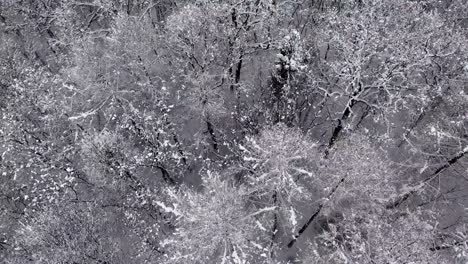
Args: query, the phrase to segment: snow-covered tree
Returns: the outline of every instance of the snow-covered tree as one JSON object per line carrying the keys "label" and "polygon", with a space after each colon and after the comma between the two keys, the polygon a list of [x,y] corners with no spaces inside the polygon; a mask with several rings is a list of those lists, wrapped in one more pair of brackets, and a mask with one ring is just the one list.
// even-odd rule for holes
{"label": "snow-covered tree", "polygon": [[275,206],[260,208],[248,204],[249,192],[245,186],[237,186],[232,182],[213,172],[209,172],[203,178],[203,190],[200,192],[181,187],[178,191],[169,191],[169,203],[160,205],[169,213],[173,213],[175,220],[175,233],[161,243],[167,257],[165,263],[205,263],[209,262],[220,263],[262,263],[270,257],[266,242],[268,233],[262,224],[262,220],[267,212],[275,210]]}
{"label": "snow-covered tree", "polygon": [[329,194],[324,198],[316,213],[312,229],[319,234],[310,241],[309,253],[305,254],[305,261],[313,263],[396,263],[408,261],[416,263],[448,263],[448,261],[432,249],[439,234],[437,227],[439,223],[436,212],[422,208],[415,210],[388,210],[387,205],[388,201],[397,196],[398,192],[395,187],[398,179],[397,166],[393,165],[381,150],[377,150],[365,137],[355,135],[348,140],[337,143],[319,171],[333,178],[337,184],[328,189]]}
{"label": "snow-covered tree", "polygon": [[467,0],[421,1],[391,0],[110,0],[0,0],[0,260],[11,263],[287,263],[301,257],[304,263],[465,263],[467,258],[466,180],[468,143]]}

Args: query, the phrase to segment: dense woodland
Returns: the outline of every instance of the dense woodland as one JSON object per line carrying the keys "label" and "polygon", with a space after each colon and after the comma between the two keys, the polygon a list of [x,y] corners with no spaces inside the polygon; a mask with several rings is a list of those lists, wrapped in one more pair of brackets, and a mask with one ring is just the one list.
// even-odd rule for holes
{"label": "dense woodland", "polygon": [[0,0],[0,263],[102,264],[155,263],[311,264],[344,263],[468,263],[468,0],[25,0]]}

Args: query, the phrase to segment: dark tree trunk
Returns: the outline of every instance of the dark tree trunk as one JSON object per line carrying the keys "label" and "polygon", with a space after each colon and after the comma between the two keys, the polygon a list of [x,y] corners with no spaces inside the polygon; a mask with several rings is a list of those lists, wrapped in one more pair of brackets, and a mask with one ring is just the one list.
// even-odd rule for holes
{"label": "dark tree trunk", "polygon": [[[293,238],[287,245],[288,249],[289,248],[293,247],[296,242],[308,228],[313,222],[315,220],[322,210],[325,204],[324,202],[321,202],[315,212],[309,218],[305,224],[301,227],[296,235],[295,234]],[[327,196],[327,201],[333,195],[345,180],[346,179],[348,175],[345,175],[334,187]]]}

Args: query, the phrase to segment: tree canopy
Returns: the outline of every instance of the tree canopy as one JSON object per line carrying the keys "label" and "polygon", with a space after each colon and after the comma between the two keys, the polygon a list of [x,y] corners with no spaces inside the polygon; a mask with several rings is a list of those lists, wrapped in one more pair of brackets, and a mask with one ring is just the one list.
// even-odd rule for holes
{"label": "tree canopy", "polygon": [[4,0],[0,2],[0,263],[12,264],[27,263],[116,263],[243,263],[467,263],[468,255],[468,2],[462,0],[144,0]]}

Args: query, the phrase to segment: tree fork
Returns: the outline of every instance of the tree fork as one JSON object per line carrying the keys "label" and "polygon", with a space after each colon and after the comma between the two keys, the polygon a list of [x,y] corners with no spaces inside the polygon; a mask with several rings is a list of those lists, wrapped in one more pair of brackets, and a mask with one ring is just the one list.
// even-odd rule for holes
{"label": "tree fork", "polygon": [[325,154],[326,158],[328,156],[328,152],[334,145],[338,139],[343,129],[343,122],[347,120],[351,114],[351,110],[350,110],[355,103],[355,101],[351,100],[350,104],[347,106],[340,119],[338,119],[338,123],[333,130],[332,135],[327,146],[327,150],[326,150]]}

